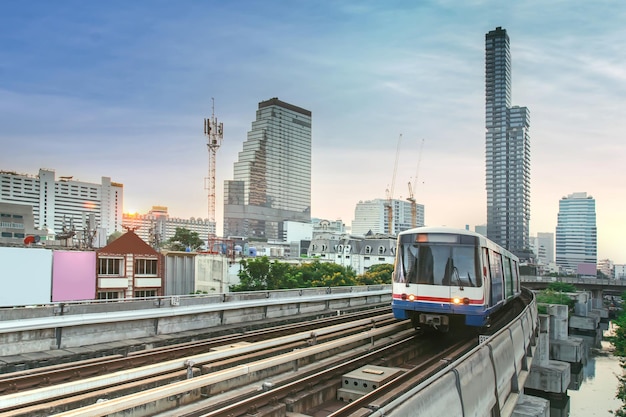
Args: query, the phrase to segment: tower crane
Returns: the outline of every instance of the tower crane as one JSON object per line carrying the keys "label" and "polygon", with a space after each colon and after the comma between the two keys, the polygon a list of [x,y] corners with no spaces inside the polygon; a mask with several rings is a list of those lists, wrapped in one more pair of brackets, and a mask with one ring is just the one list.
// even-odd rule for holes
{"label": "tower crane", "polygon": [[209,159],[208,178],[206,178],[205,187],[208,191],[208,213],[209,223],[212,223],[213,231],[209,233],[214,235],[214,231],[216,226],[215,211],[215,203],[216,197],[215,193],[216,183],[216,153],[220,146],[223,139],[223,123],[218,123],[214,113],[214,98],[211,98],[212,102],[212,115],[210,119],[204,118],[204,134],[207,139],[207,146],[209,154]]}
{"label": "tower crane", "polygon": [[396,153],[392,180],[390,189],[387,190],[387,209],[388,231],[389,235],[393,235],[393,200],[392,202],[394,192],[396,175],[398,162],[399,157],[400,145],[402,138],[402,134],[400,134],[398,140]]}
{"label": "tower crane", "polygon": [[418,180],[419,170],[422,155],[422,151],[424,142],[424,138],[422,140],[419,153],[417,163],[416,173],[413,185],[412,185],[410,180],[408,183],[409,192],[409,196],[407,199],[411,204],[411,216],[412,228],[416,228],[417,218],[417,208],[415,196],[415,192]]}

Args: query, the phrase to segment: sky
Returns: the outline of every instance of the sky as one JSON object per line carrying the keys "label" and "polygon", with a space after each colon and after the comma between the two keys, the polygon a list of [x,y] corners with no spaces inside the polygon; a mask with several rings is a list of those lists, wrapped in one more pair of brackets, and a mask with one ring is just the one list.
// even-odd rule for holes
{"label": "sky", "polygon": [[[40,168],[53,169],[57,175],[98,184],[104,176],[124,185],[124,213],[146,213],[155,205],[167,206],[171,217],[208,218],[208,192],[205,187],[210,163],[202,121],[213,114],[224,124],[224,138],[216,157],[216,215],[218,234],[222,231],[224,180],[233,179],[233,169],[260,102],[274,97],[312,111],[312,216],[351,224],[357,202],[386,197],[393,187],[393,198],[408,198],[408,182],[414,183],[416,200],[425,206],[425,224],[431,226],[472,227],[486,223],[484,55],[485,34],[499,26],[508,31],[512,64],[512,104],[530,108],[531,168],[531,208],[530,233],[555,232],[559,199],[575,192],[586,192],[596,200],[598,258],[626,264],[626,153],[624,105],[626,85],[626,2],[565,0],[504,2],[495,0],[439,1],[302,0],[228,1],[32,1],[0,1],[0,169],[36,176]],[[398,146],[398,165],[393,174]]]}

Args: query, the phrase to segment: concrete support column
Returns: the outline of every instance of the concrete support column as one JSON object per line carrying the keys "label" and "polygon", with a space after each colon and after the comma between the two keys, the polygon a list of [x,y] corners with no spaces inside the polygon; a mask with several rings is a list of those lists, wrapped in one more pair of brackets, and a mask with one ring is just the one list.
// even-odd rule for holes
{"label": "concrete support column", "polygon": [[537,347],[536,352],[536,357],[533,362],[533,365],[545,366],[549,363],[550,341],[550,316],[541,314],[539,316],[539,324],[540,328]]}
{"label": "concrete support column", "polygon": [[550,340],[567,340],[568,336],[568,306],[556,304],[557,305],[550,305],[546,308],[549,315],[549,328]]}
{"label": "concrete support column", "polygon": [[589,311],[591,306],[589,304],[590,294],[586,292],[581,292],[577,294],[576,302],[574,308],[574,313],[576,316],[587,317]]}

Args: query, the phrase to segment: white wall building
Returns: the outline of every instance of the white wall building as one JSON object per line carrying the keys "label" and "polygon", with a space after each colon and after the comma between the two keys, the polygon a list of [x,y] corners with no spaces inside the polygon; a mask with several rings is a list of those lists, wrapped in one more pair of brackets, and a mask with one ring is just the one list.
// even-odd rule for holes
{"label": "white wall building", "polygon": [[55,171],[47,169],[40,169],[38,175],[34,176],[6,171],[0,171],[0,202],[32,205],[33,209],[34,227],[40,230],[47,229],[50,237],[58,237],[73,227],[78,232],[84,229],[86,219],[93,219],[96,228],[104,230],[108,234],[122,230],[123,184],[112,182],[109,177],[102,177],[101,184],[89,183],[75,180],[70,176],[64,176],[56,180]]}
{"label": "white wall building", "polygon": [[138,236],[147,243],[154,246],[158,243],[165,242],[174,236],[177,228],[183,228],[198,233],[200,239],[206,242],[210,234],[215,234],[215,223],[209,221],[209,219],[194,218],[186,219],[170,217],[168,213],[168,208],[164,206],[153,206],[151,210],[146,214],[137,214],[123,213],[123,223],[124,227],[133,229]]}
{"label": "white wall building", "polygon": [[392,211],[392,223],[390,228],[388,224],[388,200],[384,199],[375,199],[367,201],[360,201],[355,208],[355,216],[352,222],[351,233],[354,235],[360,235],[364,236],[369,233],[378,234],[389,234],[396,235],[400,232],[411,228],[414,222],[417,228],[424,225],[424,206],[420,204],[416,204],[415,215],[415,222],[412,221],[412,209],[410,201],[395,199],[391,199]]}

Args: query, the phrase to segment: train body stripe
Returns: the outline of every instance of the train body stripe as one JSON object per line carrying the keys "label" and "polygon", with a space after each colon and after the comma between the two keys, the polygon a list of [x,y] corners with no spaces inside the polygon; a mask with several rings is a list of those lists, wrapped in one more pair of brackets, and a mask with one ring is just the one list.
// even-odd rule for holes
{"label": "train body stripe", "polygon": [[[448,303],[453,304],[453,298],[445,297],[418,296],[413,300],[408,300],[408,298],[403,300],[401,294],[393,294],[393,299],[395,300],[411,302],[423,302],[444,303]],[[470,305],[484,305],[484,297],[481,299],[470,299]]]}

